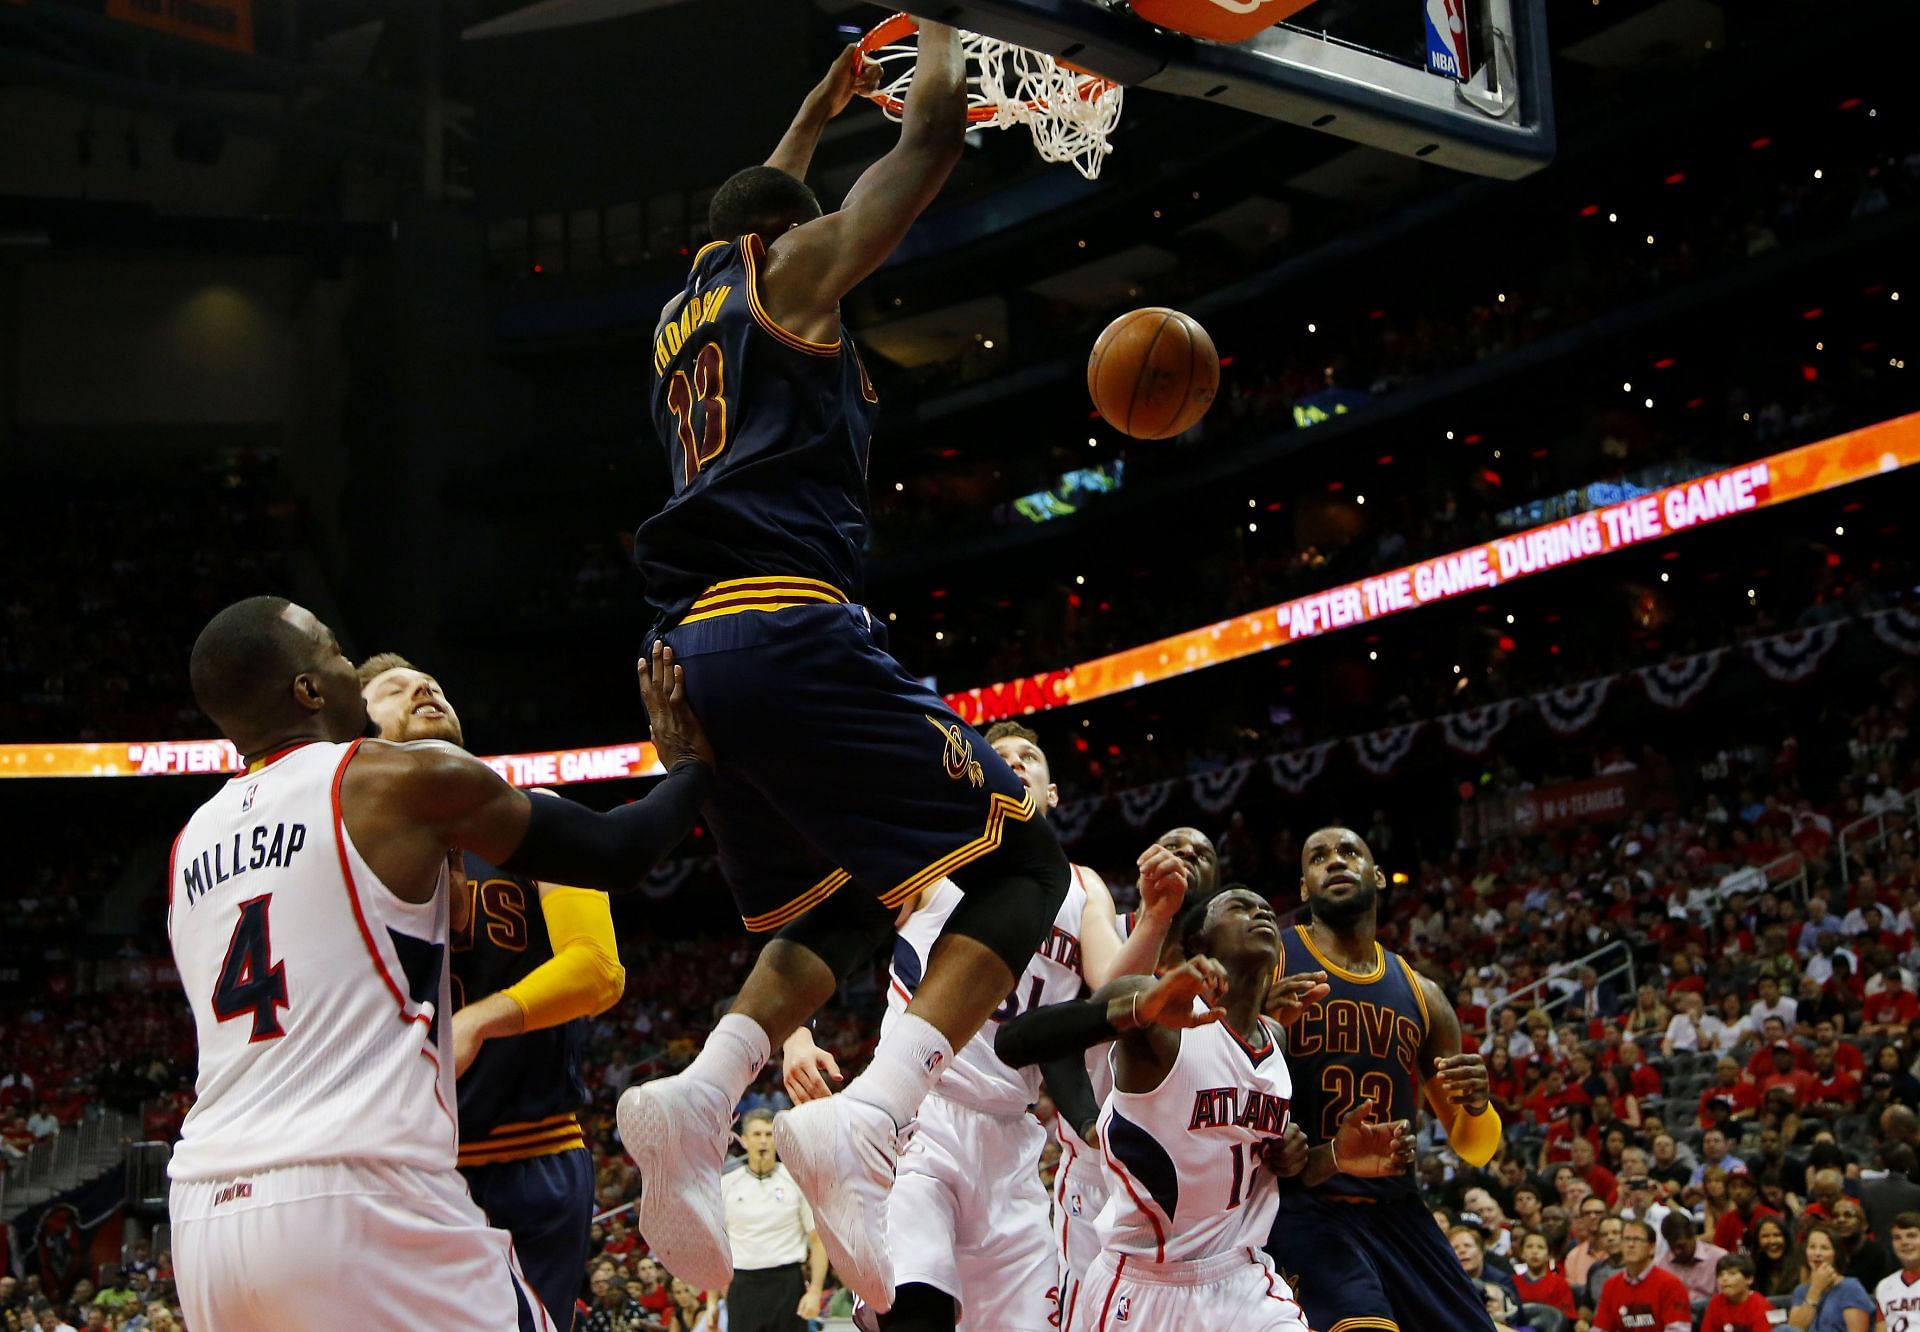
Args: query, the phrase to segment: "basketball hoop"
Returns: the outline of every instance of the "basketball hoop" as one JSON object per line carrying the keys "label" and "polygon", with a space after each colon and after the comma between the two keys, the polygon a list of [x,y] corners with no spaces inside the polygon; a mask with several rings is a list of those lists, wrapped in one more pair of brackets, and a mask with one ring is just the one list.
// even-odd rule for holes
{"label": "basketball hoop", "polygon": [[[1123,89],[1118,83],[1068,67],[1047,54],[981,35],[960,33],[968,71],[968,121],[971,126],[1005,129],[1024,124],[1029,128],[1038,154],[1047,162],[1071,162],[1088,180],[1097,177],[1110,146],[1109,137],[1120,119]],[[880,85],[868,95],[890,119],[900,120],[917,62],[917,20],[903,12],[884,20],[862,38],[858,47],[866,61],[880,66]]]}

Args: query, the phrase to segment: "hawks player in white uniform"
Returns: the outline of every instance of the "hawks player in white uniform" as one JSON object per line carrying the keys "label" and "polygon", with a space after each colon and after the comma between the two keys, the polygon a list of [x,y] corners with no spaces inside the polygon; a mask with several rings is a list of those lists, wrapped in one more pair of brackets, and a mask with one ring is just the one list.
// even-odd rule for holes
{"label": "hawks player in white uniform", "polygon": [[1001,1028],[998,1051],[1012,1063],[1057,1056],[1059,1042],[1113,1036],[1114,1089],[1101,1118],[1101,1141],[1114,1188],[1098,1222],[1103,1250],[1090,1271],[1070,1325],[1074,1332],[1227,1327],[1265,1332],[1305,1332],[1306,1325],[1289,1289],[1261,1248],[1277,1207],[1276,1174],[1331,1174],[1335,1155],[1347,1172],[1386,1172],[1411,1163],[1414,1139],[1407,1123],[1371,1124],[1369,1102],[1344,1119],[1333,1143],[1311,1151],[1288,1115],[1292,1086],[1277,1026],[1261,1014],[1280,954],[1276,918],[1267,900],[1245,888],[1229,888],[1183,917],[1181,946],[1190,960],[1160,981],[1125,976],[1087,1002],[1032,1013]]}
{"label": "hawks player in white uniform", "polygon": [[1879,1282],[1875,1290],[1878,1319],[1876,1326],[1878,1332],[1920,1332],[1920,1213],[1908,1211],[1897,1214],[1889,1224],[1890,1246],[1899,1268]]}
{"label": "hawks player in white uniform", "polygon": [[[900,1158],[888,1210],[888,1242],[897,1291],[893,1308],[876,1321],[881,1329],[961,1328],[971,1332],[1051,1332],[1058,1327],[1059,1266],[1045,1188],[1038,1177],[1046,1130],[1027,1112],[1040,1095],[1040,1071],[1010,1068],[995,1055],[992,1042],[998,1025],[1033,1007],[1066,1002],[1122,972],[1149,965],[1165,926],[1122,944],[1110,893],[1094,871],[1074,865],[1073,879],[1046,939],[986,1027],[957,1052],[920,1111],[915,1132]],[[931,951],[963,894],[944,879],[922,893],[896,935],[882,1043],[906,1008],[925,973]],[[1057,803],[1058,791],[1033,731],[1001,722],[985,736],[1046,809]],[[797,1103],[827,1094],[823,1072],[838,1076],[837,1066],[802,1027],[784,1044],[785,1082]],[[1140,859],[1143,904],[1162,921],[1170,919],[1188,882],[1185,864],[1164,848],[1151,848]]]}
{"label": "hawks player in white uniform", "polygon": [[[1109,1196],[1109,1176],[1099,1150],[1096,1130],[1089,1126],[1091,1137],[1083,1137],[1065,1113],[1055,1116],[1055,1129],[1061,1152],[1055,1173],[1052,1210],[1056,1253],[1060,1269],[1061,1327],[1068,1326],[1077,1304],[1085,1275],[1101,1249],[1096,1221]],[[1178,901],[1157,901],[1148,890],[1150,877],[1165,874],[1168,855],[1184,867],[1188,892],[1211,894],[1217,890],[1218,856],[1210,839],[1193,827],[1177,827],[1161,835],[1141,858],[1142,913],[1118,922],[1122,937],[1130,942],[1129,955],[1143,959],[1158,953],[1178,911]],[[1104,1105],[1112,1091],[1110,1047],[1104,1043],[1086,1052],[1085,1062],[1095,1110]]]}
{"label": "hawks player in white uniform", "polygon": [[[193,815],[175,842],[169,868],[168,935],[197,1028],[197,1094],[169,1168],[177,1289],[195,1332],[411,1327],[520,1332],[553,1326],[518,1272],[507,1233],[490,1227],[455,1169],[458,1145],[446,967],[448,852],[463,847],[526,872],[630,887],[691,823],[706,785],[705,759],[680,769],[644,800],[645,813],[609,819],[553,798],[533,802],[477,761],[447,747],[360,741],[368,722],[354,669],[325,625],[281,598],[252,598],[220,612],[201,633],[191,661],[195,698],[250,762]],[[643,684],[665,760],[697,755],[705,743],[656,663]]]}

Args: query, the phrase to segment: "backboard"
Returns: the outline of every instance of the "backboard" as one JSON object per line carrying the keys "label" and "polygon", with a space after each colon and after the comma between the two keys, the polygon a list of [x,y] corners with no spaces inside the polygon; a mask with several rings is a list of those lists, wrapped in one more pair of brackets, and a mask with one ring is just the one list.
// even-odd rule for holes
{"label": "backboard", "polygon": [[[1473,174],[1516,179],[1544,166],[1553,156],[1555,141],[1543,0],[1319,0],[1301,7],[1292,0],[962,0],[936,7],[927,0],[908,0],[908,11],[1040,51],[1124,85],[1227,105]],[[1239,42],[1208,40],[1147,21],[1143,15],[1205,31],[1215,9],[1257,22],[1260,9],[1294,12]]]}

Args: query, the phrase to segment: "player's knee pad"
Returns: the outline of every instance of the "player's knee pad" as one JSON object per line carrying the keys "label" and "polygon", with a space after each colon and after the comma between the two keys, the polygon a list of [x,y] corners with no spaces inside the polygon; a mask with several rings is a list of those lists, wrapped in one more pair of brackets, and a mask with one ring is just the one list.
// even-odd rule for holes
{"label": "player's knee pad", "polygon": [[878,1325],[882,1332],[954,1332],[957,1322],[954,1298],[944,1291],[922,1283],[910,1283],[897,1288],[894,1303],[888,1313],[879,1316]]}
{"label": "player's knee pad", "polygon": [[947,925],[947,931],[982,942],[1005,962],[1013,976],[1021,974],[1044,938],[1065,897],[1072,872],[1050,823],[1042,815],[1022,822],[1004,824],[1001,843],[994,852],[954,872],[952,877],[965,893]]}
{"label": "player's knee pad", "polygon": [[854,968],[868,961],[894,930],[893,913],[857,883],[847,883],[830,898],[780,930],[774,938],[807,949],[828,965],[837,979],[844,979]]}

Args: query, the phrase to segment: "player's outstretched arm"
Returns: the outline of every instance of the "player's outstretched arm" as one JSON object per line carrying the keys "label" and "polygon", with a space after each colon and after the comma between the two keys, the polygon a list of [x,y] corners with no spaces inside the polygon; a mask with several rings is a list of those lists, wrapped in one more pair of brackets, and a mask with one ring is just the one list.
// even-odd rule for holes
{"label": "player's outstretched arm", "polygon": [[641,800],[602,814],[553,796],[532,796],[508,784],[487,766],[451,745],[364,743],[347,770],[341,791],[343,815],[353,840],[382,882],[407,900],[429,900],[448,850],[469,849],[503,867],[529,877],[624,892],[633,890],[693,825],[711,782],[712,750],[685,700],[684,678],[669,651],[656,644],[650,660],[641,664],[641,689],[653,725],[654,741],[669,774]]}
{"label": "player's outstretched arm", "polygon": [[1422,1051],[1422,1066],[1430,1072],[1423,1091],[1454,1152],[1470,1165],[1485,1166],[1499,1150],[1502,1128],[1499,1113],[1491,1108],[1489,1083],[1484,1061],[1478,1053],[1463,1053],[1461,1025],[1451,1002],[1439,986],[1424,977],[1418,978],[1430,1019],[1429,1034]]}
{"label": "player's outstretched arm", "polygon": [[554,1027],[572,1019],[599,1014],[617,1003],[624,991],[624,969],[620,963],[608,895],[598,891],[545,883],[539,885],[541,909],[554,955],[514,984],[459,1009],[452,1018],[456,1077],[465,1072],[486,1040]]}
{"label": "player's outstretched arm", "polygon": [[1087,885],[1088,901],[1082,915],[1082,971],[1088,985],[1096,989],[1115,977],[1127,974],[1143,974],[1153,972],[1167,933],[1179,911],[1189,881],[1184,861],[1157,843],[1142,853],[1137,862],[1141,909],[1124,943],[1118,936],[1116,907],[1104,883]]}
{"label": "player's outstretched arm", "polygon": [[857,45],[848,45],[836,58],[819,83],[808,95],[777,147],[765,164],[804,181],[820,137],[827,123],[844,111],[854,96],[870,93],[878,85],[880,70],[878,65],[863,59]]}
{"label": "player's outstretched arm", "polygon": [[[1110,1040],[1120,1041],[1123,1090],[1152,1090],[1178,1053],[1180,1029],[1218,1021],[1225,1013],[1219,1005],[1227,987],[1224,969],[1210,958],[1196,958],[1158,979],[1135,975],[1118,977],[1088,999],[1033,1009],[1002,1024],[995,1036],[995,1051],[1002,1060],[1013,1067],[1048,1063]],[[1151,1077],[1151,1086],[1141,1087],[1123,1077],[1131,1060],[1141,1078]]]}
{"label": "player's outstretched arm", "polygon": [[921,21],[916,72],[905,100],[901,132],[895,147],[863,173],[837,211],[797,227],[771,242],[761,298],[776,321],[791,328],[829,316],[846,293],[883,263],[943,185],[962,152],[966,130],[966,67],[959,33],[944,24]]}

